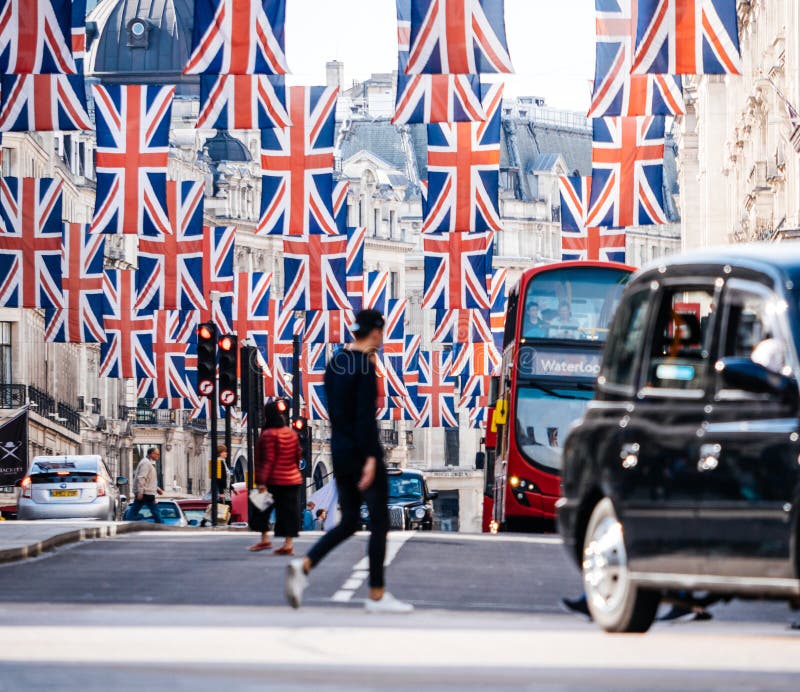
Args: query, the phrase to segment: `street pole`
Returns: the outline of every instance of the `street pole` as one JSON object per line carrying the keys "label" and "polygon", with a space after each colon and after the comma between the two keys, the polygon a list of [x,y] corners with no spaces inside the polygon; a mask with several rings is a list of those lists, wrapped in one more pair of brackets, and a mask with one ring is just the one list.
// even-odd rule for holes
{"label": "street pole", "polygon": [[300,335],[294,334],[293,339],[292,381],[292,422],[300,418],[300,390],[301,386],[300,381],[300,369],[301,347],[302,344]]}
{"label": "street pole", "polygon": [[211,434],[211,491],[212,509],[211,514],[212,526],[216,527],[217,523],[218,511],[217,466],[217,448],[218,444],[217,423],[217,405],[218,407],[216,377],[212,394],[209,398]]}
{"label": "street pole", "polygon": [[[226,406],[225,429],[225,445],[227,452],[228,467],[231,468],[232,464],[232,433],[231,429],[232,423],[232,412],[233,406]],[[230,479],[226,477],[225,482],[226,484],[230,482]],[[225,486],[223,484],[223,491]]]}

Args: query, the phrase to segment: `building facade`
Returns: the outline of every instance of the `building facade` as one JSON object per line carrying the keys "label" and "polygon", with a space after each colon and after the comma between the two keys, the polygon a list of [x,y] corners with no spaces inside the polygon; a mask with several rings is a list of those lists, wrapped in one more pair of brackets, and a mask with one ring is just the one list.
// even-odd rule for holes
{"label": "building facade", "polygon": [[738,242],[787,240],[798,237],[800,226],[800,122],[796,108],[800,105],[800,8],[795,0],[739,0],[737,4],[743,68],[742,76],[700,76],[686,79],[687,114],[676,122],[676,137],[678,142],[683,246],[687,249]]}

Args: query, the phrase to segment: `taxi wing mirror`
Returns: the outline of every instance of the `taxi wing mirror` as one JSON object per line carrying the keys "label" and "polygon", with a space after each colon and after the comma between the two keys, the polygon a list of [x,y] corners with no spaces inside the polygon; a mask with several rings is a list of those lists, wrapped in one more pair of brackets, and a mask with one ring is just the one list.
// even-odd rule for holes
{"label": "taxi wing mirror", "polygon": [[721,359],[717,362],[715,368],[720,375],[725,388],[736,389],[755,394],[764,394],[778,398],[785,403],[796,408],[800,402],[800,389],[795,378],[774,372],[748,358],[733,357]]}

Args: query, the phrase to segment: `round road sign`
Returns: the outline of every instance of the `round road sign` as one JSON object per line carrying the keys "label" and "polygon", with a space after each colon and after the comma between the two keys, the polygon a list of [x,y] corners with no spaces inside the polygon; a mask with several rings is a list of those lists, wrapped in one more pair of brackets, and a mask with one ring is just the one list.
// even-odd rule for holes
{"label": "round road sign", "polygon": [[204,396],[210,396],[213,392],[213,382],[209,380],[204,380],[199,383],[199,392]]}
{"label": "round road sign", "polygon": [[227,406],[233,404],[235,397],[235,393],[230,390],[225,390],[220,393],[220,401],[222,404]]}

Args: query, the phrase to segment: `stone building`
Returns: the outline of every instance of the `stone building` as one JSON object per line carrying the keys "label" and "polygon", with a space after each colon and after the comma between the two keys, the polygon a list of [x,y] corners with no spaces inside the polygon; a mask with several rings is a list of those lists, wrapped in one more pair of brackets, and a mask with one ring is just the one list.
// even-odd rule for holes
{"label": "stone building", "polygon": [[800,104],[800,8],[795,0],[739,0],[737,4],[743,71],[741,76],[700,76],[686,79],[687,115],[677,121],[676,136],[678,140],[683,244],[686,249],[737,242],[795,239],[800,232],[800,118],[796,109]]}

